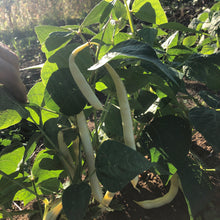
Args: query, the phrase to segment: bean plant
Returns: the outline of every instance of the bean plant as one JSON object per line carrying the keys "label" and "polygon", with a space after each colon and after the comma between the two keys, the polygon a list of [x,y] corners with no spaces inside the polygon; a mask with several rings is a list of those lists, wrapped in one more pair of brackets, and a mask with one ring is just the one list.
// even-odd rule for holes
{"label": "bean plant", "polygon": [[[0,129],[4,130],[24,120],[34,125],[36,130],[26,143],[8,144],[0,153],[0,216],[12,219],[14,214],[22,214],[26,211],[14,212],[7,212],[14,201],[22,201],[24,206],[33,200],[37,200],[42,219],[56,219],[60,213],[67,219],[78,220],[83,219],[89,207],[97,207],[97,213],[112,211],[111,202],[116,192],[120,191],[130,182],[137,191],[139,191],[138,176],[145,171],[150,171],[160,176],[165,186],[170,182],[169,192],[162,197],[153,200],[133,201],[145,209],[155,208],[171,203],[179,190],[183,193],[191,220],[210,202],[213,189],[207,173],[209,167],[205,167],[202,161],[192,155],[192,134],[198,130],[213,148],[215,153],[219,151],[220,143],[220,98],[217,93],[220,87],[220,61],[219,44],[220,24],[219,1],[210,9],[205,10],[186,27],[179,23],[169,22],[159,0],[137,0],[131,1],[103,0],[93,8],[80,25],[56,26],[36,26],[35,31],[47,60],[42,66],[40,80],[30,90],[27,95],[28,103],[22,104],[0,87]],[[208,89],[199,92],[199,96],[193,97],[185,87],[185,79],[197,80]],[[94,129],[89,129],[88,124],[89,117],[94,121]],[[189,109],[185,104],[189,99],[193,103]],[[41,145],[39,153],[34,152]],[[44,203],[44,209],[40,206]]]}

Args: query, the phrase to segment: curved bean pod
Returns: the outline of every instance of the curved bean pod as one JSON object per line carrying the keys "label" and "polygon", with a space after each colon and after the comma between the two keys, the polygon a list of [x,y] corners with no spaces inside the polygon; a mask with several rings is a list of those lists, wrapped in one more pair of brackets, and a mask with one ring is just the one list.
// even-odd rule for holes
{"label": "curved bean pod", "polygon": [[168,192],[168,193],[163,196],[162,197],[151,200],[139,201],[133,201],[136,203],[140,206],[145,209],[148,209],[157,208],[170,203],[175,197],[177,194],[179,186],[179,178],[177,173],[175,173],[172,177],[170,181],[170,188]]}
{"label": "curved bean pod", "polygon": [[96,109],[99,110],[103,110],[103,107],[101,103],[93,91],[90,86],[87,82],[83,75],[80,71],[78,67],[75,62],[75,58],[78,53],[85,48],[89,46],[90,46],[91,43],[88,42],[80,46],[74,50],[73,51],[69,57],[69,66],[72,76],[80,90],[89,103]]}

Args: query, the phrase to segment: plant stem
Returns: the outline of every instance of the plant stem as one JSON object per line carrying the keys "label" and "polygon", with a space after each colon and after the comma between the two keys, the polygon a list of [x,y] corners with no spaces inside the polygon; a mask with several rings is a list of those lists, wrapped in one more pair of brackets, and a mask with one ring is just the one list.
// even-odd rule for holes
{"label": "plant stem", "polygon": [[42,208],[40,203],[40,199],[38,194],[37,191],[34,179],[32,181],[32,185],[34,189],[34,191],[36,195],[37,203],[38,205],[41,218],[42,220],[43,216],[43,213]]}
{"label": "plant stem", "polygon": [[135,34],[134,29],[133,20],[131,16],[130,10],[126,0],[124,0],[124,2],[126,9],[128,18],[131,31],[133,35]]}

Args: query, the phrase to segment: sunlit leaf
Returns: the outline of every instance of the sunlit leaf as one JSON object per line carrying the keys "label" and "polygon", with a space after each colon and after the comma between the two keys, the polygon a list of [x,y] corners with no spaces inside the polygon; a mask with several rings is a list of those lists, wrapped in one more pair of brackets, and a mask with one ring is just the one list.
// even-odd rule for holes
{"label": "sunlit leaf", "polygon": [[159,25],[165,23],[167,23],[167,18],[165,13],[161,5],[159,0],[135,0],[132,6],[132,11],[136,17],[144,21],[157,24]]}
{"label": "sunlit leaf", "polygon": [[10,174],[14,172],[19,169],[19,164],[20,162],[21,164],[25,149],[24,147],[20,147],[10,152],[4,153],[4,151],[1,152],[0,157],[0,170],[6,173],[6,174]]}
{"label": "sunlit leaf", "polygon": [[116,0],[110,1],[112,0],[104,0],[102,1],[94,7],[86,17],[81,25],[81,28],[85,26],[90,26],[88,25],[99,23],[103,23],[106,18],[110,13],[116,2]]}
{"label": "sunlit leaf", "polygon": [[42,82],[40,82],[36,83],[29,91],[28,94],[28,98],[29,102],[37,105],[40,106],[42,105],[44,94],[45,87]]}

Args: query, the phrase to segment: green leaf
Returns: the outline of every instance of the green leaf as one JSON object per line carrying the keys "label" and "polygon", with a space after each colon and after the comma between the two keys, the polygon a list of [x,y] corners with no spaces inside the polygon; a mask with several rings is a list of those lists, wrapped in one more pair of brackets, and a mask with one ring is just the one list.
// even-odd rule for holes
{"label": "green leaf", "polygon": [[99,68],[104,65],[111,60],[116,59],[124,59],[128,58],[139,59],[144,60],[146,64],[145,67],[149,71],[155,72],[153,71],[155,71],[161,74],[163,74],[176,84],[176,81],[173,76],[177,74],[175,73],[159,60],[154,49],[150,46],[149,45],[132,39],[132,40],[125,41],[118,44],[99,60],[96,64],[89,68],[89,70],[94,70]]}
{"label": "green leaf", "polygon": [[35,104],[39,106],[42,106],[43,99],[44,97],[44,93],[45,87],[43,83],[41,82],[36,83],[29,91],[28,94],[28,99],[30,103]]}
{"label": "green leaf", "polygon": [[213,194],[212,187],[212,185],[206,173],[201,170],[198,165],[195,164],[195,162],[188,158],[186,158],[182,167],[178,169],[178,174],[181,181],[182,186],[186,201],[188,206],[189,212],[190,213],[195,217],[199,212],[199,211],[203,210],[210,201],[211,198]]}
{"label": "green leaf", "polygon": [[[49,62],[54,63],[59,67],[59,69],[69,68],[69,57],[73,50],[77,48],[80,45],[77,43],[71,43],[73,44],[68,44],[68,45],[60,49],[53,55],[48,59]],[[89,78],[91,72],[87,70],[89,66],[91,66],[93,63],[92,57],[91,57],[89,48],[85,48],[84,50],[80,51],[77,55],[75,59],[75,61],[81,72],[84,74],[85,78]]]}
{"label": "green leaf", "polygon": [[[131,66],[127,68],[117,68],[117,66],[116,65],[112,66],[115,67],[117,72],[123,80],[127,93],[132,94],[136,92],[140,89],[146,86],[149,81],[148,75],[146,74],[144,74],[144,68],[140,66]],[[111,80],[112,82],[112,79]]]}
{"label": "green leaf", "polygon": [[48,51],[51,51],[56,49],[62,46],[62,45],[66,45],[72,38],[73,37],[72,32],[68,32],[64,31],[66,32],[54,32],[50,33],[48,37],[45,42],[45,45]]}
{"label": "green leaf", "polygon": [[165,23],[167,23],[167,18],[165,13],[161,5],[159,0],[135,0],[132,6],[132,11],[136,17],[144,21],[157,24],[159,25]]}
{"label": "green leaf", "polygon": [[143,155],[138,152],[133,150],[127,146],[121,143],[112,140],[108,140],[103,142],[98,150],[95,163],[97,175],[98,178],[105,188],[111,192],[115,192],[119,191],[131,180],[136,176],[146,170],[152,167],[152,165]]}
{"label": "green leaf", "polygon": [[181,166],[184,162],[185,158],[188,153],[191,146],[191,129],[188,121],[182,118],[173,116],[174,115],[165,116],[160,118],[156,118],[152,123],[145,128],[143,132],[142,139],[147,146],[152,147],[156,147],[166,158],[169,162],[173,163],[177,167]]}
{"label": "green leaf", "polygon": [[215,45],[214,46],[212,45],[213,46],[209,45],[205,45],[201,48],[203,49],[199,52],[202,54],[210,55],[214,53],[216,50],[217,49]]}
{"label": "green leaf", "polygon": [[56,63],[52,63],[47,60],[44,64],[41,70],[41,78],[44,85],[45,87],[49,79],[53,72],[57,71],[58,69],[58,67]]}
{"label": "green leaf", "polygon": [[55,32],[69,32],[69,30],[64,28],[55,26],[47,25],[40,25],[42,26],[37,26],[35,27],[35,31],[37,35],[38,39],[39,40],[41,45],[45,42],[48,37],[50,33]]}
{"label": "green leaf", "polygon": [[201,31],[197,31],[193,29],[186,27],[183,25],[179,23],[175,22],[171,22],[163,24],[162,24],[158,26],[159,28],[164,29],[173,30],[185,32],[190,33],[202,33]]}
{"label": "green leaf", "polygon": [[[13,200],[16,201],[23,201],[25,207],[29,202],[30,202],[34,200],[36,197],[37,196],[33,194],[25,189],[22,189],[18,191],[15,195]],[[34,191],[34,188],[33,187],[29,187],[30,190]],[[39,191],[38,194],[42,193],[38,190]]]}
{"label": "green leaf", "polygon": [[220,9],[220,2],[215,3],[211,8],[211,11],[219,11]]}
{"label": "green leaf", "polygon": [[110,1],[112,0],[104,0],[102,1],[94,7],[86,17],[81,25],[81,28],[93,24],[99,23],[103,23],[105,20],[109,15],[116,2],[116,0]]}
{"label": "green leaf", "polygon": [[22,118],[17,112],[17,111],[9,109],[1,112],[0,113],[0,129],[4,129],[16,124],[18,124],[22,119]]}
{"label": "green leaf", "polygon": [[82,220],[86,213],[90,199],[91,195],[91,189],[89,185],[87,183],[83,182],[79,184],[70,185],[68,188],[67,187],[63,193],[62,200],[63,208],[66,215],[69,220]]}
{"label": "green leaf", "polygon": [[151,45],[152,47],[153,45],[155,40],[158,32],[158,30],[154,28],[152,28],[146,27],[138,31],[138,35],[142,40],[143,38],[143,41]]}
{"label": "green leaf", "polygon": [[38,184],[38,186],[44,195],[51,195],[53,193],[57,193],[61,185],[60,181],[56,178],[48,178],[48,179],[43,181]]}
{"label": "green leaf", "polygon": [[2,87],[0,87],[0,129],[4,129],[20,122],[22,118],[26,119],[27,118],[29,114],[27,110],[12,97],[8,95]]}
{"label": "green leaf", "polygon": [[20,147],[10,152],[5,153],[4,151],[1,152],[0,157],[0,170],[6,173],[6,174],[10,174],[14,172],[19,169],[19,164],[21,163],[24,153],[25,149],[24,147]]}
{"label": "green leaf", "polygon": [[114,105],[110,104],[110,107],[107,114],[103,125],[102,124],[102,128],[107,135],[108,137],[120,140],[121,139],[123,139],[123,137],[122,123],[121,119],[120,110],[116,107]]}
{"label": "green leaf", "polygon": [[179,34],[179,32],[177,31],[173,34],[161,45],[163,49],[167,49],[177,46],[178,42]]}
{"label": "green leaf", "polygon": [[202,108],[197,108],[191,109],[189,114],[191,122],[192,122],[196,129],[197,130],[203,135],[210,145],[212,145],[218,152],[220,149],[220,111],[216,111],[215,109],[205,108],[207,107],[200,107]]}
{"label": "green leaf", "polygon": [[193,46],[196,42],[198,38],[199,37],[195,35],[193,36],[187,36],[187,37],[183,39],[183,45],[187,47],[189,47]]}
{"label": "green leaf", "polygon": [[[47,50],[49,49],[47,49],[45,44],[46,40],[52,32],[69,32],[69,30],[61,27],[59,27],[48,25],[41,25],[43,26],[39,26],[35,27],[35,31],[37,35],[38,39],[40,42],[42,51],[46,54],[47,58],[51,56],[56,50],[54,50],[50,52]],[[63,46],[62,44],[61,48]]]}
{"label": "green leaf", "polygon": [[218,91],[220,87],[220,52],[218,52],[211,55],[204,55],[196,54],[192,56],[186,61],[186,65],[184,69],[185,74],[187,74],[199,81],[204,83],[211,89]]}
{"label": "green leaf", "polygon": [[74,81],[69,70],[70,69],[61,69],[63,70],[58,70],[51,75],[53,76],[50,77],[46,86],[45,94],[44,99],[46,106],[50,109],[57,112],[61,112],[69,116],[77,114],[82,111],[86,104],[86,100],[77,86]]}
{"label": "green leaf", "polygon": [[32,174],[34,178],[35,179],[37,184],[38,184],[48,179],[53,178],[58,178],[62,171],[63,171],[62,168],[59,170],[48,170],[49,166],[49,163],[47,167],[43,166],[43,161],[46,159],[53,159],[54,155],[49,154],[46,150],[42,150],[37,156],[34,162],[32,169]]}

